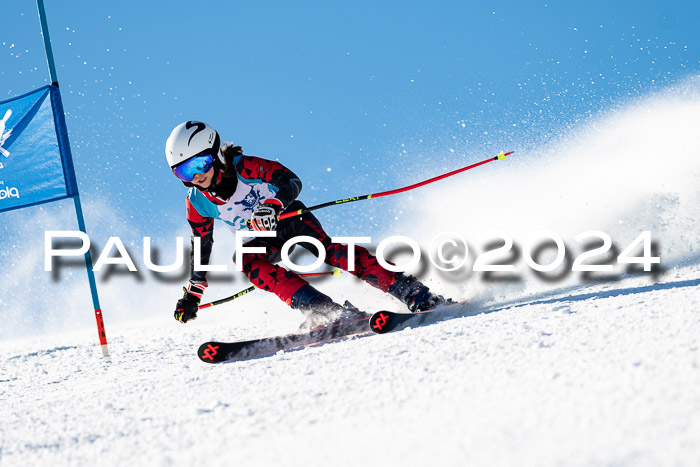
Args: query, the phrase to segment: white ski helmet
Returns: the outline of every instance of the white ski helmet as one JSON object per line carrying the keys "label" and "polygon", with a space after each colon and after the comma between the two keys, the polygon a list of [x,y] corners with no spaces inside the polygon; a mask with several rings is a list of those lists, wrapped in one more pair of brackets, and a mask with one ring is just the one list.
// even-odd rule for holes
{"label": "white ski helmet", "polygon": [[180,124],[173,129],[166,142],[165,149],[166,158],[171,168],[172,168],[193,157],[203,152],[209,152],[222,163],[225,162],[220,147],[220,138],[218,133],[211,127],[205,123],[196,121],[188,121]]}

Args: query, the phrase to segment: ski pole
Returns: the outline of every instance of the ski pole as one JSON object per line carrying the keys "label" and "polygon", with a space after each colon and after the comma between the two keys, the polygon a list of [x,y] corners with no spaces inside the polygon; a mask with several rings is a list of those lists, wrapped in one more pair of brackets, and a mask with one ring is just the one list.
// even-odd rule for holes
{"label": "ski pole", "polygon": [[401,188],[378,193],[347,198],[328,202],[283,214],[279,216],[279,220],[281,220],[297,216],[319,209],[330,206],[368,199],[376,198],[400,193],[414,189],[443,179],[474,168],[492,161],[504,159],[507,156],[513,154],[514,150],[506,153],[502,152],[496,156],[474,164],[453,171],[412,185]]}
{"label": "ski pole", "polygon": [[[255,286],[251,286],[234,294],[234,295],[205,304],[199,306],[198,308],[199,310],[213,306],[225,303],[236,299],[253,291],[258,287]],[[341,270],[336,268],[332,271],[325,272],[315,273],[300,274],[299,277],[307,277],[324,276],[331,275],[335,277],[340,277]]]}

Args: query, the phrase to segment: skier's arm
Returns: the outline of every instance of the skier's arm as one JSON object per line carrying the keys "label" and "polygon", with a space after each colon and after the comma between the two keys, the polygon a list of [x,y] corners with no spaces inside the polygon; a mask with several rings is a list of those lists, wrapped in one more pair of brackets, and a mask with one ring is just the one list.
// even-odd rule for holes
{"label": "skier's arm", "polygon": [[209,264],[213,243],[213,237],[214,219],[210,217],[205,217],[200,214],[191,203],[189,198],[187,198],[187,219],[190,225],[192,234],[191,237],[191,268],[190,285],[203,284],[206,288],[206,271],[194,271],[194,245],[195,237],[199,237],[201,244],[201,251],[200,264],[205,265]]}
{"label": "skier's arm", "polygon": [[297,198],[301,191],[302,187],[302,183],[298,176],[289,169],[278,162],[251,156],[243,156],[236,162],[236,170],[243,178],[251,180],[259,180],[269,184],[277,188],[277,192],[275,198],[282,202],[283,206],[286,207]]}
{"label": "skier's arm", "polygon": [[200,264],[208,264],[213,243],[213,218],[203,216],[194,208],[188,196],[186,203],[187,207],[187,218],[192,230],[191,240],[192,246],[191,265],[192,263],[191,276],[188,286],[185,289],[183,297],[177,302],[174,314],[175,319],[183,323],[196,319],[200,301],[207,286],[205,271],[194,271],[194,244],[195,238],[201,238],[201,255]]}

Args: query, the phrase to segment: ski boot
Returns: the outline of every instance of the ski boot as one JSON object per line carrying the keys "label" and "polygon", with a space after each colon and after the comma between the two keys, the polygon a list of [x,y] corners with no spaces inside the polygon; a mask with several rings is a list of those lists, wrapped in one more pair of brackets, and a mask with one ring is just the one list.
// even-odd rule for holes
{"label": "ski boot", "polygon": [[304,316],[305,320],[300,326],[299,331],[303,331],[311,329],[315,327],[328,325],[329,323],[338,324],[369,318],[370,314],[362,312],[346,301],[344,306],[335,303],[331,298],[315,289],[311,285],[307,284],[299,289],[292,297],[290,307],[300,310]]}
{"label": "ski boot", "polygon": [[388,288],[388,293],[395,297],[407,305],[408,309],[413,313],[431,310],[439,306],[454,303],[451,299],[446,299],[440,295],[432,293],[427,287],[412,276],[401,273],[396,273],[395,278],[395,282]]}
{"label": "ski boot", "polygon": [[372,315],[369,313],[363,312],[346,300],[343,306],[343,311],[335,322],[341,324],[345,323],[349,323],[359,321],[363,319],[369,319]]}

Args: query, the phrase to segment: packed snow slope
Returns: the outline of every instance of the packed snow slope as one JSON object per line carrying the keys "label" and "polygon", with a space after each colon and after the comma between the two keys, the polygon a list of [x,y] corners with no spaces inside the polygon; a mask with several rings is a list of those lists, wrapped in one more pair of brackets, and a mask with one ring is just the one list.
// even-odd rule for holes
{"label": "packed snow slope", "polygon": [[2,345],[0,377],[0,464],[5,465],[501,465],[699,465],[700,454],[700,358],[698,338],[700,334],[700,269],[697,264],[669,270],[660,283],[641,277],[548,293],[506,306],[462,311],[460,317],[387,335],[359,338],[237,363],[205,365],[193,355],[199,343],[214,336],[241,337],[250,318],[185,327],[159,323],[111,329],[111,357],[102,361],[92,335],[66,335]]}
{"label": "packed snow slope", "polygon": [[[445,321],[382,336],[357,338],[253,360],[212,366],[201,363],[194,353],[199,344],[209,339],[234,340],[292,332],[302,317],[259,291],[225,306],[203,310],[196,322],[180,325],[170,318],[178,286],[150,280],[124,288],[117,279],[102,286],[112,357],[102,359],[93,328],[0,343],[0,465],[8,465],[478,465],[700,465],[700,274],[698,214],[700,205],[700,102],[696,80],[689,85],[606,113],[543,145],[519,150],[518,155],[394,201],[397,220],[385,235],[408,235],[426,246],[438,231],[466,238],[471,250],[466,266],[456,273],[441,273],[431,266],[417,272],[434,290],[469,302]],[[649,231],[662,262],[660,271],[630,274],[610,256],[602,256],[615,270],[585,280],[567,264],[541,278],[523,263],[522,248],[533,233],[545,230],[560,236],[574,259],[588,249],[575,236],[592,229],[608,234],[619,253],[643,231]],[[340,302],[347,299],[363,309],[402,309],[396,302],[347,275],[316,283]],[[505,259],[515,264],[515,272],[490,277],[471,271],[475,258],[505,231],[521,249]],[[58,308],[42,326],[70,324],[90,306],[67,299],[70,288],[51,296]],[[429,175],[422,167],[395,181],[400,187]],[[207,299],[231,294],[229,283],[211,286]],[[10,293],[2,296],[10,317],[22,312]],[[230,253],[225,240],[216,245],[225,258]],[[37,272],[29,265],[13,281]],[[484,158],[469,154],[464,165]]]}

